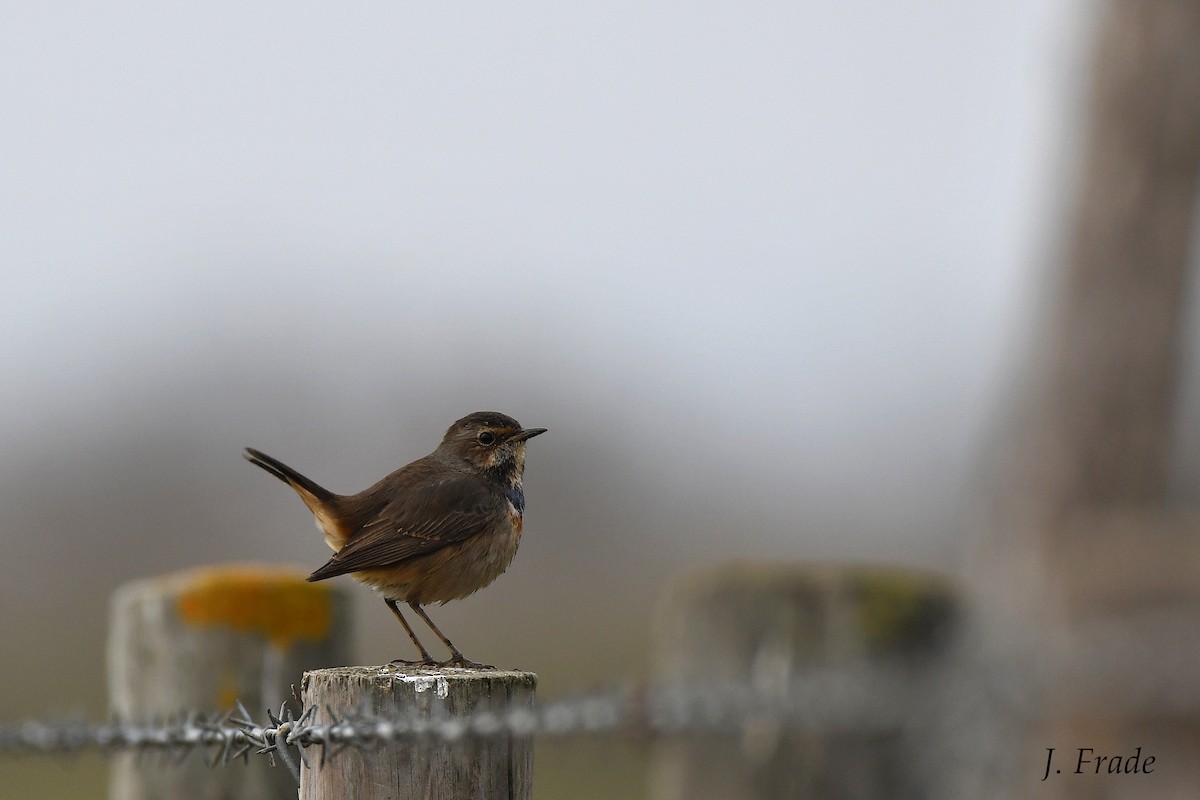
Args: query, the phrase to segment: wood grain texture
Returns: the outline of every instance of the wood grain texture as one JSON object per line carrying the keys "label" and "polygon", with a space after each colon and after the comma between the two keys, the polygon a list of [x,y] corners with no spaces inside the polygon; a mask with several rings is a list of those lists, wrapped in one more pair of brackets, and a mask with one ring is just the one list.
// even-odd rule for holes
{"label": "wood grain texture", "polygon": [[[321,764],[319,753],[309,757],[311,768],[302,769],[300,800],[465,800],[472,797],[493,800],[530,800],[532,788],[532,738],[502,733],[485,737],[466,736],[451,742],[433,737],[418,738],[369,750],[347,748]],[[529,672],[451,668],[387,667],[348,667],[311,671],[304,676],[303,697],[306,706],[318,707],[317,723],[329,723],[328,709],[358,711],[388,716],[467,719],[477,711],[502,711],[509,708],[532,708],[537,677]]]}
{"label": "wood grain texture", "polygon": [[[108,647],[110,709],[114,715],[137,722],[181,716],[186,710],[226,711],[240,700],[251,714],[264,721],[266,709],[290,699],[292,683],[298,685],[306,668],[346,662],[349,655],[349,599],[345,588],[305,583],[306,571],[299,568],[253,565],[227,565],[136,581],[121,587],[113,596]],[[273,768],[262,758],[214,770],[207,767],[198,753],[192,753],[179,765],[168,765],[151,755],[140,760],[133,753],[115,756],[110,775],[110,797],[116,800],[175,798],[182,800],[228,800],[296,797],[295,781],[286,768]]]}

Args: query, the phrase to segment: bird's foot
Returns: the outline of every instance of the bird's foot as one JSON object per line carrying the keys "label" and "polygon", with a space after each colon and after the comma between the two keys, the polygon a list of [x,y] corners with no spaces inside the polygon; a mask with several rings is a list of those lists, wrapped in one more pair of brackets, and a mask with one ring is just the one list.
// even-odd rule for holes
{"label": "bird's foot", "polygon": [[487,670],[496,668],[495,666],[476,662],[467,659],[460,653],[456,653],[449,659],[442,662],[438,662],[438,666],[443,667],[458,667],[474,669],[482,669]]}
{"label": "bird's foot", "polygon": [[420,660],[393,659],[388,663],[400,666],[419,666],[430,667],[443,666],[442,662],[437,662],[431,656]]}

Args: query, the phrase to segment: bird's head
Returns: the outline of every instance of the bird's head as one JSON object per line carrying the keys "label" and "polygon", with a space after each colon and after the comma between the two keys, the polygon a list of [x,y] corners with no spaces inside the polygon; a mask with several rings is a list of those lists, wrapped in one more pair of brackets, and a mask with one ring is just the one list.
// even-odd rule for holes
{"label": "bird's head", "polygon": [[523,472],[527,440],[547,431],[545,428],[524,428],[513,418],[497,412],[476,412],[458,420],[447,430],[439,449],[458,458],[474,472],[494,472],[518,481]]}

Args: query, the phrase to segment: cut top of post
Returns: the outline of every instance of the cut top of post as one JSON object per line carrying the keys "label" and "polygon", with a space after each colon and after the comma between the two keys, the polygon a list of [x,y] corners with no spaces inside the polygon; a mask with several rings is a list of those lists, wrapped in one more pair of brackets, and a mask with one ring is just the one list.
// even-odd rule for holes
{"label": "cut top of post", "polygon": [[384,681],[394,681],[411,685],[417,694],[432,691],[436,697],[444,699],[449,695],[451,685],[470,693],[472,687],[519,686],[529,691],[536,689],[537,677],[534,673],[518,670],[509,670],[387,664],[380,666],[351,666],[312,670],[305,672],[305,686],[318,683],[324,686],[363,686]]}

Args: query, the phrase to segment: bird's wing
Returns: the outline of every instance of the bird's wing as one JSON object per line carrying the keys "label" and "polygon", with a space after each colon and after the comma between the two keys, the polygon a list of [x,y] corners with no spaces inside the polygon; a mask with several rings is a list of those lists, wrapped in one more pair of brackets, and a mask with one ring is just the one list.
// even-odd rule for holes
{"label": "bird's wing", "polygon": [[308,581],[315,581],[365,569],[388,566],[466,539],[483,531],[494,519],[495,500],[484,485],[473,476],[464,476],[422,487],[392,501],[350,538],[349,542],[324,565],[309,576]]}

